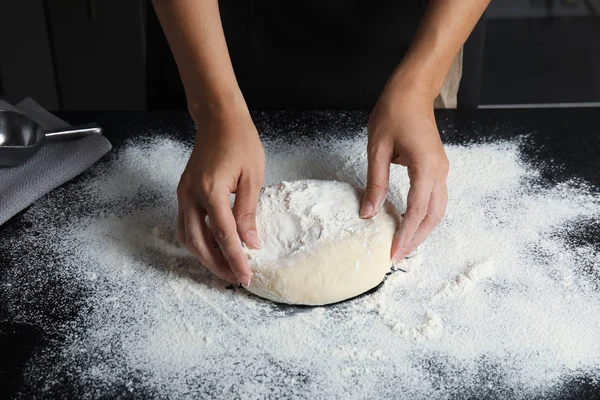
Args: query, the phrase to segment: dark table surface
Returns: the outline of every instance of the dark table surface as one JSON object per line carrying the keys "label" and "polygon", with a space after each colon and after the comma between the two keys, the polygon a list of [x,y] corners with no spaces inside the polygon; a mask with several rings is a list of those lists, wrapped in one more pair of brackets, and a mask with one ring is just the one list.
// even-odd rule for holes
{"label": "dark table surface", "polygon": [[[436,113],[442,138],[445,143],[463,144],[494,141],[522,137],[522,155],[541,172],[541,179],[550,184],[576,179],[587,182],[593,191],[600,191],[600,108],[571,108],[567,109],[536,109],[457,111],[443,110]],[[19,323],[4,300],[6,290],[19,290],[0,285],[0,398],[29,397],[38,393],[36,388],[27,387],[22,375],[25,366],[36,352],[47,348],[48,340],[44,333],[44,327]],[[188,115],[182,112],[64,112],[57,114],[72,124],[86,123],[92,121],[99,123],[114,146],[113,152],[117,152],[131,139],[140,136],[166,135],[191,143],[194,135],[194,126]],[[258,130],[263,136],[276,135],[291,141],[300,137],[304,139],[319,136],[335,121],[336,131],[343,131],[345,126],[351,131],[367,123],[368,113],[363,111],[333,112],[256,112],[254,117]],[[25,233],[29,228],[20,214],[0,227],[0,278],[10,269],[23,267],[18,258],[2,243]],[[570,383],[566,391],[556,394],[557,398],[599,398],[600,387],[590,379],[583,378]],[[596,223],[579,237],[600,251],[600,224]],[[70,321],[73,315],[55,315],[52,320],[59,324]],[[58,392],[60,397],[71,397],[70,393],[78,393],[65,386]],[[52,313],[52,295],[41,305]],[[89,179],[89,173],[84,173],[73,181]],[[135,393],[123,392],[121,396],[136,398]],[[111,157],[107,156],[100,163],[109,162]],[[63,207],[70,207],[67,197]],[[53,300],[65,302],[65,298]],[[41,306],[32,303],[31,308]],[[77,296],[66,293],[62,296]],[[35,258],[29,254],[28,260]]]}

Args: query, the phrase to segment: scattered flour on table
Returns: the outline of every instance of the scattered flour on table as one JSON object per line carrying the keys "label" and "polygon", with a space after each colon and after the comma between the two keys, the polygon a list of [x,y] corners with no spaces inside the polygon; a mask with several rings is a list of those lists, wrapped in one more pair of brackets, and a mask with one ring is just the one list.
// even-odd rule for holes
{"label": "scattered flour on table", "polygon": [[432,302],[446,297],[463,293],[473,289],[475,283],[476,283],[481,279],[490,276],[494,270],[494,263],[490,260],[467,267],[466,271],[457,275],[455,279],[451,281],[444,282],[441,288],[435,294],[432,298]]}
{"label": "scattered flour on table", "polygon": [[[18,252],[36,245],[59,253],[60,258],[47,257],[46,266],[39,271],[18,267],[8,273],[4,291],[20,320],[44,322],[45,314],[30,306],[43,291],[81,294],[74,319],[58,328],[67,338],[56,358],[41,352],[29,366],[28,381],[44,393],[70,379],[93,395],[120,388],[173,397],[272,398],[355,398],[479,396],[526,398],[556,390],[576,377],[597,377],[600,372],[600,255],[592,245],[571,240],[568,233],[600,218],[599,192],[573,181],[549,188],[535,183],[540,178],[521,161],[518,142],[446,147],[452,168],[449,177],[449,200],[446,218],[420,250],[421,265],[408,273],[394,272],[376,292],[332,307],[300,308],[278,306],[241,291],[235,292],[209,274],[176,242],[174,228],[176,209],[175,188],[191,148],[165,138],[135,141],[119,152],[116,158],[68,193],[60,189],[32,207],[24,217],[40,229],[38,234],[17,239],[10,245]],[[366,164],[364,131],[356,140],[335,139],[289,145],[267,142],[266,184],[295,179],[330,179],[365,185]],[[389,199],[403,211],[408,185],[405,168],[392,166]],[[61,209],[62,196],[78,197],[81,201],[70,210]],[[53,369],[38,371],[50,359]]]}

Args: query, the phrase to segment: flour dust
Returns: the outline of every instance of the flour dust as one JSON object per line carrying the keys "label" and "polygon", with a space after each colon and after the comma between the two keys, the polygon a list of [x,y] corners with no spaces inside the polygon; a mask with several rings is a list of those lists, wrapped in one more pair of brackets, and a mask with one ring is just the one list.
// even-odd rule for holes
{"label": "flour dust", "polygon": [[[600,197],[597,191],[575,181],[549,187],[538,184],[538,173],[521,160],[518,142],[446,147],[450,163],[448,210],[443,222],[419,250],[420,264],[407,273],[395,271],[376,292],[331,307],[299,308],[279,306],[228,286],[208,273],[175,239],[176,186],[191,148],[169,139],[135,140],[68,194],[81,200],[72,210],[61,210],[62,188],[35,205],[23,217],[37,228],[37,234],[14,239],[15,252],[36,245],[48,254],[43,270],[28,270],[26,265],[13,268],[6,278],[14,315],[24,322],[49,323],[51,318],[31,305],[41,296],[51,297],[59,306],[72,311],[73,318],[56,328],[55,335],[67,338],[48,351],[35,355],[28,368],[27,381],[43,395],[67,383],[81,388],[82,398],[122,391],[160,397],[273,398],[423,398],[484,396],[526,398],[554,393],[576,378],[596,379],[600,372],[600,256],[596,246],[570,240],[568,232],[600,218]],[[310,179],[338,180],[361,186],[366,180],[365,133],[356,139],[336,139],[290,144],[267,142],[266,186],[283,180]],[[389,198],[402,211],[409,184],[404,167],[392,166]],[[62,304],[68,297],[56,293],[75,295],[75,304]]]}

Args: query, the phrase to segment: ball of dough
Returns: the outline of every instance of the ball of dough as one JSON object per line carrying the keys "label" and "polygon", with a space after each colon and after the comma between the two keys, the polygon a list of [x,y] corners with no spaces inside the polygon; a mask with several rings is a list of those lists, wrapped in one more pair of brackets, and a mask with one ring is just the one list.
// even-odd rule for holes
{"label": "ball of dough", "polygon": [[278,302],[291,304],[320,305],[338,302],[358,295],[378,285],[390,269],[390,255],[392,240],[401,218],[393,205],[387,201],[379,213],[373,219],[359,219],[359,208],[364,191],[349,184],[335,181],[303,180],[282,183],[264,188],[257,209],[257,224],[261,245],[259,250],[244,248],[253,275],[248,290],[256,295]]}

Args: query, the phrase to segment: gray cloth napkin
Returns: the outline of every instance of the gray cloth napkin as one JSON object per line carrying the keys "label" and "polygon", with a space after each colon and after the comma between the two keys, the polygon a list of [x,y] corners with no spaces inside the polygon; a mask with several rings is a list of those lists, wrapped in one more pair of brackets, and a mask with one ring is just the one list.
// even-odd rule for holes
{"label": "gray cloth napkin", "polygon": [[[52,190],[75,177],[91,166],[110,150],[112,146],[106,138],[100,135],[96,135],[74,140],[44,144],[32,158],[22,165],[9,168],[0,168],[0,225]],[[19,112],[39,123],[46,129],[52,129],[68,126],[69,124],[50,113],[34,101],[28,98],[14,106],[0,99],[0,110],[7,110]]]}

